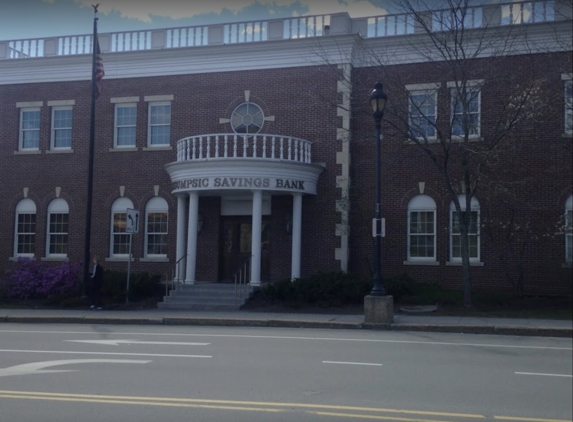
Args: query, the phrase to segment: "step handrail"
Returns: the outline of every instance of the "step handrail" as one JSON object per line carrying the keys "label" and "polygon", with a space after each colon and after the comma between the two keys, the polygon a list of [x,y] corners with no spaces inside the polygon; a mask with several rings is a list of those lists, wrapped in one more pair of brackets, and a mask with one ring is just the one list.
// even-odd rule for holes
{"label": "step handrail", "polygon": [[233,276],[235,289],[235,293],[236,297],[244,298],[246,295],[247,286],[249,282],[250,278],[250,265],[252,256],[244,258],[238,269],[235,272]]}

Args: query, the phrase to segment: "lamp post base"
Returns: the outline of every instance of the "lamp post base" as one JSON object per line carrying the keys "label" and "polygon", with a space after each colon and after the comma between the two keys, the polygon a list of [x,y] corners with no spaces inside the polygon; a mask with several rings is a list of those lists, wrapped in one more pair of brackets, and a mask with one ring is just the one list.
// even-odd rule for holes
{"label": "lamp post base", "polygon": [[388,324],[393,322],[393,296],[375,296],[369,295],[364,297],[364,307],[365,323],[372,324]]}

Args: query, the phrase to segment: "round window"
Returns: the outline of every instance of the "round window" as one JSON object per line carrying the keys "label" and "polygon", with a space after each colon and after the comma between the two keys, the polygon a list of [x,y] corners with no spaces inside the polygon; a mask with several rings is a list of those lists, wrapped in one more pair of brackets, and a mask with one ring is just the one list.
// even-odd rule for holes
{"label": "round window", "polygon": [[264,117],[262,109],[254,103],[247,102],[238,106],[233,112],[231,118],[231,124],[235,133],[245,133],[252,134],[257,133],[261,130],[264,121]]}

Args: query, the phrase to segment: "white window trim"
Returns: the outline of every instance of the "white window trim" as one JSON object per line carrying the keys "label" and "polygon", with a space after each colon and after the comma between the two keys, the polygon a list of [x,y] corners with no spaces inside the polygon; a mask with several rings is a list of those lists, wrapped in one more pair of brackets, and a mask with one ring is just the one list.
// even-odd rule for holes
{"label": "white window trim", "polygon": [[[573,122],[573,110],[567,108],[567,84],[573,84],[573,73],[568,73],[566,74],[562,74],[561,77],[562,81],[564,81],[563,85],[564,99],[564,105],[563,103],[564,111],[564,136],[569,137],[573,137],[573,125],[570,129],[566,127],[567,119],[568,115],[570,115]],[[570,100],[573,102],[573,99]],[[573,91],[573,85],[572,88]]]}
{"label": "white window trim", "polygon": [[[164,124],[158,125],[151,125],[151,110],[153,106],[160,106],[167,105],[171,106],[171,101],[158,101],[154,102],[149,102],[148,105],[147,140],[147,149],[164,148],[171,146],[171,132],[172,124],[170,123],[168,125]],[[160,144],[155,144],[157,145],[152,144],[152,126],[169,126],[170,130],[170,135],[168,143]],[[171,123],[171,109],[170,111],[170,121]]]}
{"label": "white window trim", "polygon": [[[55,136],[56,130],[54,122],[55,118],[55,112],[62,110],[67,110],[71,111],[72,115],[72,125],[68,128],[57,128],[58,130],[63,129],[68,129],[73,130],[73,106],[53,106],[51,116],[51,133],[50,146],[50,150],[55,151],[68,151],[72,149],[72,144],[68,147],[55,147]],[[72,139],[73,141],[73,136]]]}
{"label": "white window trim", "polygon": [[[482,118],[481,107],[482,103],[481,99],[481,95],[485,80],[471,80],[465,81],[466,88],[472,89],[478,87],[478,109],[477,114],[478,118],[477,127],[477,134],[470,134],[468,139],[471,140],[481,139],[481,128]],[[450,121],[451,127],[453,130],[454,112],[454,105],[453,98],[452,89],[457,88],[461,85],[461,81],[450,81],[446,83],[449,91],[450,105]],[[456,141],[463,140],[465,136],[454,135],[452,132],[451,139]]]}
{"label": "white window trim", "polygon": [[[437,139],[438,105],[438,93],[437,88],[430,89],[425,89],[409,90],[408,101],[408,124],[410,129],[412,126],[411,122],[412,114],[412,95],[425,94],[433,94],[434,98],[434,105],[435,111],[434,120],[434,130],[435,132],[433,136],[420,136],[415,138],[419,140],[425,140],[434,141]],[[440,85],[438,84],[423,84],[426,85]]]}
{"label": "white window trim", "polygon": [[41,107],[20,107],[19,138],[19,148],[18,148],[20,152],[34,152],[40,150],[40,138],[38,141],[38,148],[24,148],[23,145],[24,138],[23,133],[24,135],[23,122],[23,114],[26,112],[40,112],[40,122],[39,126],[37,130],[40,135],[41,128]]}
{"label": "white window trim", "polygon": [[19,215],[24,214],[32,214],[36,215],[36,232],[33,232],[35,236],[37,233],[37,209],[35,203],[31,200],[26,198],[20,201],[17,205],[15,211],[14,231],[13,250],[13,254],[14,258],[34,258],[36,253],[18,253],[18,235],[20,234],[18,231],[18,225]]}
{"label": "white window trim", "polygon": [[573,217],[571,222],[568,218],[568,214],[571,210],[573,213],[573,195],[570,195],[566,201],[565,206],[565,238],[564,253],[565,251],[565,260],[564,267],[571,267],[573,264],[573,259],[569,259],[568,252],[573,253],[572,251],[568,251],[567,244],[569,239],[573,238],[573,230],[567,230],[568,224],[573,225]]}
{"label": "white window trim", "polygon": [[[437,262],[437,238],[436,227],[437,213],[436,209],[408,209],[408,219],[407,223],[408,225],[407,229],[408,233],[407,250],[407,262],[424,262],[428,263]],[[434,256],[430,257],[414,257],[410,256],[410,248],[411,244],[410,221],[412,212],[432,212],[433,214],[434,232],[433,236],[434,240],[433,244],[434,250]]]}
{"label": "white window trim", "polygon": [[[480,223],[481,219],[480,204],[478,200],[475,196],[472,196],[470,206],[472,211],[477,211],[477,234],[476,232],[477,240],[477,257],[471,258],[470,256],[470,262],[473,263],[480,262],[481,256],[481,230]],[[453,201],[450,203],[449,228],[449,263],[453,264],[462,261],[461,257],[457,258],[452,256],[453,242],[452,240],[453,236],[452,228],[453,218],[453,212],[456,212],[455,205]],[[466,198],[465,194],[458,195],[458,198],[462,211],[466,211]],[[459,236],[461,236],[460,232]]]}
{"label": "white window trim", "polygon": [[52,214],[68,214],[68,231],[66,234],[68,237],[68,248],[69,246],[69,207],[66,201],[62,199],[58,198],[51,202],[48,206],[47,218],[46,233],[46,241],[45,258],[55,260],[63,260],[67,258],[69,254],[50,254],[50,236],[53,234],[50,230],[50,219]]}
{"label": "white window trim", "polygon": [[[167,201],[164,200],[164,198],[159,198],[163,200],[165,207],[161,207],[158,205],[154,205],[152,202],[151,205],[146,206],[145,214],[144,243],[144,258],[153,260],[157,259],[166,258],[167,254],[147,254],[148,246],[148,217],[150,213],[167,213],[167,230],[164,234],[168,236],[169,230],[169,214]],[[159,197],[155,197],[150,200],[151,202],[152,200]]]}
{"label": "white window trim", "polygon": [[[117,150],[137,150],[137,103],[125,102],[117,102],[114,108],[114,143],[113,148]],[[131,107],[135,108],[136,114],[136,118],[134,126],[120,126],[123,127],[135,127],[135,134],[134,145],[118,145],[117,142],[118,134],[117,113],[119,108],[127,108]]]}
{"label": "white window trim", "polygon": [[[129,208],[134,209],[133,204],[131,200],[127,198],[123,197],[118,197],[113,203],[111,208],[110,217],[110,231],[109,258],[105,261],[112,260],[123,260],[127,261],[129,254],[114,254],[114,218],[115,214],[127,214],[127,209]],[[131,257],[133,261],[133,253]]]}

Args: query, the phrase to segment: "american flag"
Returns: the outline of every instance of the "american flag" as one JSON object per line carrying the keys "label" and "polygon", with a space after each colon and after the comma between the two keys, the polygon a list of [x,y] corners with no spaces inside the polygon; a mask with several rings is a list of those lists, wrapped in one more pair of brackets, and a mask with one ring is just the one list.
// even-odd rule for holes
{"label": "american flag", "polygon": [[97,35],[95,37],[95,68],[94,73],[95,93],[95,97],[97,100],[102,92],[102,80],[105,75],[102,56]]}

